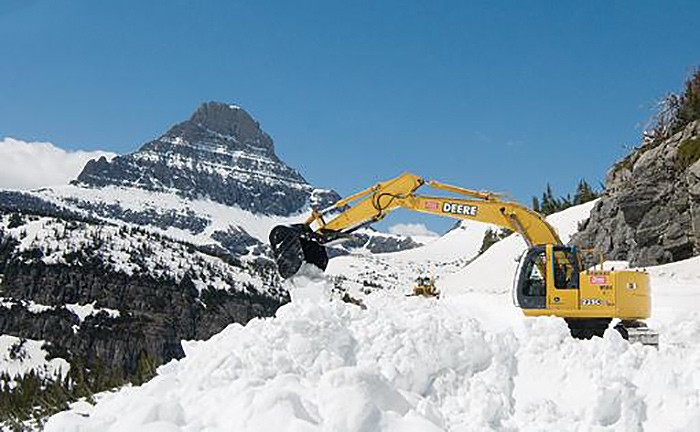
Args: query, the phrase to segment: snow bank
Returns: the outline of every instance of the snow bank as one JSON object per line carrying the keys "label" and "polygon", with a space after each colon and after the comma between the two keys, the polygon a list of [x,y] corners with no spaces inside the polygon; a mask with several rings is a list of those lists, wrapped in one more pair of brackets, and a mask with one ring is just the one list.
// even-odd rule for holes
{"label": "snow bank", "polygon": [[482,325],[476,314],[454,307],[454,302],[377,293],[366,297],[367,310],[340,302],[297,301],[280,308],[276,318],[254,320],[244,327],[235,323],[205,342],[182,342],[187,357],[159,368],[158,376],[141,387],[129,387],[99,396],[95,407],[83,402],[49,420],[46,431],[348,431],[602,430],[693,430],[700,418],[700,320],[679,322],[676,330],[685,332],[686,346],[662,345],[660,349],[628,344],[614,331],[608,331],[603,339],[572,340],[563,321],[552,318],[521,319],[521,325],[498,332]]}
{"label": "snow bank", "polygon": [[511,396],[515,340],[511,335],[487,336],[475,320],[459,318],[437,302],[427,303],[416,298],[398,299],[392,296],[378,295],[369,297],[367,310],[340,302],[320,303],[301,301],[281,307],[275,319],[254,320],[244,327],[234,324],[206,342],[183,342],[186,358],[161,367],[157,377],[140,388],[125,388],[116,393],[102,395],[95,408],[84,405],[51,418],[46,430],[116,431],[145,430],[327,431],[412,430],[420,431],[441,430],[456,422],[463,421],[481,425],[498,424],[508,416],[513,406]]}

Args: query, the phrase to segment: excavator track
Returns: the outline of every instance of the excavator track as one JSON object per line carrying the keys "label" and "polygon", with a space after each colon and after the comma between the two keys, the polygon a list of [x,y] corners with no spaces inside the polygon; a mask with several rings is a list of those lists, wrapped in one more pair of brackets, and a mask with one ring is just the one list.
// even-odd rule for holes
{"label": "excavator track", "polygon": [[623,337],[625,339],[632,343],[638,342],[644,345],[653,346],[658,348],[659,344],[659,333],[649,328],[644,322],[638,321],[628,321],[624,320],[616,324],[615,328]]}
{"label": "excavator track", "polygon": [[[649,328],[644,322],[633,320],[622,320],[615,325],[614,329],[619,332],[622,337],[632,343],[638,342],[644,345],[652,346],[658,348],[659,342],[659,334],[655,331]],[[573,337],[577,339],[590,339],[593,337],[602,337],[612,320],[608,318],[595,318],[591,319],[566,319],[567,324]]]}

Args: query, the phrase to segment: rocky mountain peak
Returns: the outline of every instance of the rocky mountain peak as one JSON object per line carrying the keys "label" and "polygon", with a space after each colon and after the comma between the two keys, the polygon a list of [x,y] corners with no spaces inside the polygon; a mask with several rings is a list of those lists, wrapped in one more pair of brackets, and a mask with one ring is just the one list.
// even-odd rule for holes
{"label": "rocky mountain peak", "polygon": [[252,116],[239,106],[217,102],[208,102],[200,105],[188,120],[177,124],[160,137],[143,145],[136,153],[116,157],[111,162],[104,159],[89,162],[75,183],[88,187],[123,186],[178,194],[187,198],[198,199],[204,198],[224,204],[234,206],[257,213],[286,216],[299,211],[309,204],[324,207],[339,198],[336,192],[313,188],[298,172],[287,165],[276,156],[272,139]]}
{"label": "rocky mountain peak", "polygon": [[269,135],[261,129],[260,124],[248,113],[238,105],[215,102],[206,102],[201,104],[188,120],[172,127],[164,136],[174,138],[179,137],[188,142],[197,142],[208,136],[223,138],[230,150],[242,150],[254,153],[259,153],[275,158],[273,141]]}

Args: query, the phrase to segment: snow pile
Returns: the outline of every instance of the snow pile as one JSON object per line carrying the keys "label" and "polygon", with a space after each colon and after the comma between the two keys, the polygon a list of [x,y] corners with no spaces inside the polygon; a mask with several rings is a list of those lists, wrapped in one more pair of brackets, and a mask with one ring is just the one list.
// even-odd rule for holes
{"label": "snow pile", "polygon": [[563,430],[694,430],[700,417],[700,320],[683,320],[672,327],[684,336],[684,346],[666,342],[659,349],[629,344],[612,329],[602,339],[572,340],[563,321],[552,318],[528,318],[505,330],[495,330],[472,313],[458,308],[453,301],[394,296],[389,293],[374,293],[365,299],[367,310],[340,302],[296,301],[281,308],[276,318],[252,321],[245,327],[235,324],[205,342],[183,342],[187,357],[160,367],[158,376],[147,384],[100,395],[95,407],[83,402],[49,420],[46,431],[227,431],[400,431]]}
{"label": "snow pile", "polygon": [[31,372],[40,378],[59,380],[63,379],[67,374],[70,368],[69,362],[61,358],[54,358],[50,360],[46,358],[48,354],[43,348],[44,342],[40,341],[19,338],[7,335],[0,335],[0,374],[7,374],[7,381],[0,379],[0,390],[5,389],[7,387],[11,389],[17,385],[16,378],[24,376]]}
{"label": "snow pile", "polygon": [[275,319],[253,320],[245,327],[235,324],[205,342],[184,342],[186,357],[161,367],[157,377],[140,388],[125,388],[116,393],[102,395],[95,408],[82,404],[51,419],[46,430],[68,430],[74,426],[86,431],[168,430],[309,431],[413,430],[418,431],[442,430],[454,424],[498,425],[509,416],[513,408],[511,377],[516,373],[514,358],[517,340],[511,335],[486,335],[475,320],[459,317],[437,302],[426,303],[416,298],[402,299],[380,294],[368,298],[368,310],[340,302],[317,303],[302,300],[282,307]]}

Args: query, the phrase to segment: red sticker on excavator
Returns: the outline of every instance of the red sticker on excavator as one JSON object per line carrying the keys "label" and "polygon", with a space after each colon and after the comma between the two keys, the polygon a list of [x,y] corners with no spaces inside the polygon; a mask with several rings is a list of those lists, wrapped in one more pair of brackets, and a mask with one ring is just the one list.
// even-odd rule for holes
{"label": "red sticker on excavator", "polygon": [[607,278],[604,276],[590,276],[589,280],[591,285],[606,285],[607,283]]}
{"label": "red sticker on excavator", "polygon": [[432,202],[428,201],[427,203],[426,201],[424,207],[429,210],[435,210],[435,211],[439,210],[440,207],[438,202]]}

